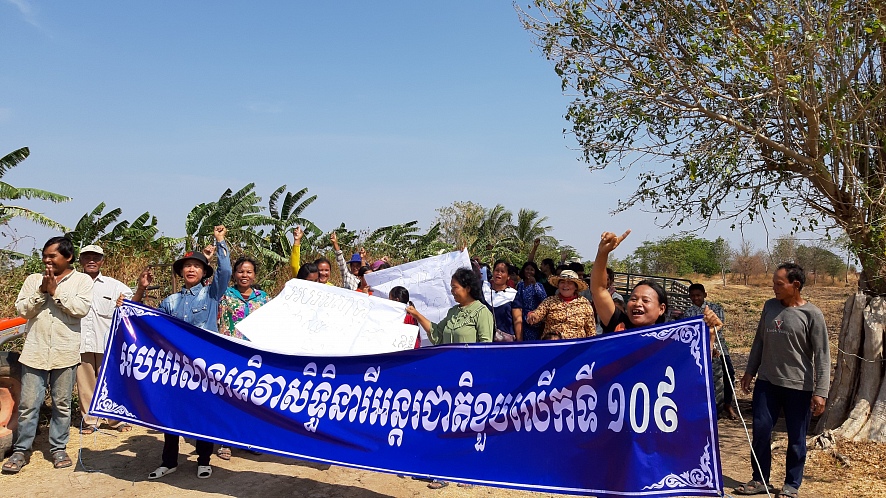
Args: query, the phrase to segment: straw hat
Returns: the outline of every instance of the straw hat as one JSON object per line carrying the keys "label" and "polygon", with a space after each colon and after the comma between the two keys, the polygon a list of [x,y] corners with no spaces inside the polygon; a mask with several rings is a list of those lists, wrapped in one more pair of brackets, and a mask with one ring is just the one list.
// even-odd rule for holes
{"label": "straw hat", "polygon": [[577,287],[576,292],[582,292],[588,289],[588,285],[581,279],[579,277],[577,273],[571,270],[562,270],[559,276],[553,276],[548,279],[550,284],[556,287],[559,285],[559,282],[564,280],[574,282]]}

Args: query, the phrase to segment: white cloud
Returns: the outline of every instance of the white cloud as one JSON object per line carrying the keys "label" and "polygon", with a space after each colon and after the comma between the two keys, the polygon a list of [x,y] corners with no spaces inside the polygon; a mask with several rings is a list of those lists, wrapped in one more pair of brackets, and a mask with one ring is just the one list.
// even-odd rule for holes
{"label": "white cloud", "polygon": [[36,19],[36,15],[31,3],[29,0],[7,0],[5,1],[18,9],[24,20],[33,26],[39,28],[41,28]]}

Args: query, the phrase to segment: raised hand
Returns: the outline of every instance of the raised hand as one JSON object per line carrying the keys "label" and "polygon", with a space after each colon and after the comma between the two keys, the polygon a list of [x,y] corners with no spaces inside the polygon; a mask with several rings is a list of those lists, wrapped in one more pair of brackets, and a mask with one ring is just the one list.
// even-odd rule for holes
{"label": "raised hand", "polygon": [[330,241],[331,241],[333,245],[333,249],[337,252],[341,251],[340,250],[337,235],[335,231],[334,231],[330,233]]}
{"label": "raised hand", "polygon": [[215,245],[211,244],[210,244],[206,246],[205,246],[202,252],[208,261],[211,260],[212,256],[216,253],[216,249]]}
{"label": "raised hand", "polygon": [[610,253],[617,248],[620,244],[631,232],[630,228],[620,236],[618,236],[611,232],[604,232],[601,236],[601,240],[598,247],[598,250],[607,254]]}
{"label": "raised hand", "polygon": [[227,231],[226,227],[223,225],[218,225],[220,226],[215,226],[213,234],[215,238],[218,242],[224,241]]}
{"label": "raised hand", "polygon": [[297,226],[293,229],[292,234],[293,232],[294,245],[300,245],[300,243],[304,234],[304,233],[300,226]]}
{"label": "raised hand", "polygon": [[150,286],[154,278],[153,271],[151,268],[147,268],[142,271],[139,277],[138,282],[138,287],[145,289]]}

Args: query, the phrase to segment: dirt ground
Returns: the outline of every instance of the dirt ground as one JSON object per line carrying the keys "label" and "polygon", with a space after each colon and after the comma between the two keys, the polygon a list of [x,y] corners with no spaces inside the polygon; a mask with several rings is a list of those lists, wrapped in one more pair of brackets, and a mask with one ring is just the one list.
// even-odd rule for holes
{"label": "dirt ground", "polygon": [[[37,438],[31,461],[18,475],[0,475],[0,496],[54,497],[59,496],[128,496],[141,497],[182,496],[187,497],[206,496],[271,497],[282,496],[350,498],[435,496],[440,497],[492,496],[509,498],[543,496],[566,496],[483,487],[465,489],[452,485],[440,491],[429,490],[425,482],[391,475],[318,464],[268,455],[254,455],[234,448],[234,457],[228,462],[213,457],[214,475],[204,481],[196,477],[196,456],[192,444],[182,443],[179,470],[159,481],[148,481],[147,476],[159,463],[163,437],[158,432],[139,427],[126,434],[106,430],[84,437],[73,427],[68,449],[75,464],[74,468],[55,470],[47,458],[48,445],[45,426]],[[886,448],[885,444],[840,442],[837,449],[851,462],[848,468],[826,452],[811,450],[807,463],[801,497],[886,497]],[[732,285],[724,289],[709,283],[709,298],[725,305],[727,323],[732,325],[727,334],[737,372],[743,372],[753,332],[763,302],[772,292],[766,287],[748,287]],[[723,419],[719,422],[720,450],[726,494],[730,496],[731,488],[750,479],[749,446],[742,422]],[[850,289],[838,287],[809,288],[804,294],[825,312],[832,341],[834,358],[842,304]],[[779,486],[784,476],[784,432],[776,431],[772,483]],[[749,424],[751,398],[740,394],[741,411]]]}

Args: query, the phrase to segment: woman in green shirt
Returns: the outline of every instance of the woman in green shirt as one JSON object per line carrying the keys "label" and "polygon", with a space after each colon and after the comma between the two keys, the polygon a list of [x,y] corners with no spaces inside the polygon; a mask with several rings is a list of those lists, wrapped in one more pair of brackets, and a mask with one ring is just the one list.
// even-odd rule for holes
{"label": "woman in green shirt", "polygon": [[480,280],[471,269],[461,268],[454,273],[451,282],[451,292],[458,305],[451,308],[444,319],[438,323],[433,323],[416,310],[413,306],[408,306],[406,310],[428,333],[428,337],[435,345],[444,344],[484,342],[492,342],[494,330],[493,316],[487,307],[480,301],[481,289]]}
{"label": "woman in green shirt", "polygon": [[[494,321],[492,313],[480,300],[481,292],[481,281],[471,269],[461,268],[454,273],[451,282],[451,293],[458,305],[451,308],[441,322],[433,323],[416,310],[412,305],[407,306],[406,310],[428,333],[428,337],[434,345],[461,343],[492,342],[494,330]],[[432,489],[440,489],[449,485],[448,481],[434,480],[427,486]],[[458,486],[472,487],[472,485],[460,484]]]}

